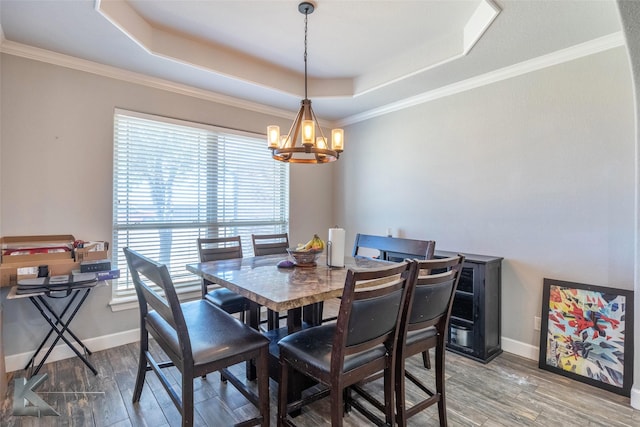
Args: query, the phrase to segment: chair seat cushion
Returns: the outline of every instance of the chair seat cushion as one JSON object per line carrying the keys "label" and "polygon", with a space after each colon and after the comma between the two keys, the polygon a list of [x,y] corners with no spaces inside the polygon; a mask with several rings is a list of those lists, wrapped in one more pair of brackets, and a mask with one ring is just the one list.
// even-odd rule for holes
{"label": "chair seat cushion", "polygon": [[414,331],[410,331],[407,333],[406,342],[405,340],[407,346],[411,346],[422,341],[430,340],[437,337],[438,333],[435,325],[430,327],[421,329]]}
{"label": "chair seat cushion", "polygon": [[[181,304],[183,314],[191,343],[194,365],[199,365],[217,361],[239,354],[256,350],[263,346],[268,346],[269,340],[258,332],[239,321],[220,309],[201,299],[196,301]],[[148,312],[146,323],[149,331],[161,344],[164,340],[175,354],[181,354],[178,338],[175,330],[155,311]]]}
{"label": "chair seat cushion", "polygon": [[204,298],[208,301],[219,307],[228,313],[232,314],[247,310],[249,306],[248,300],[244,297],[226,288],[222,288],[209,291]]}
{"label": "chair seat cushion", "polygon": [[[300,362],[306,365],[310,365],[322,372],[328,373],[330,369],[332,347],[336,328],[336,324],[327,324],[302,330],[285,337],[278,342],[281,357],[285,357],[294,367]],[[385,345],[381,344],[372,349],[351,355],[346,356],[344,361],[343,372],[347,372],[373,360],[385,356],[387,352]]]}

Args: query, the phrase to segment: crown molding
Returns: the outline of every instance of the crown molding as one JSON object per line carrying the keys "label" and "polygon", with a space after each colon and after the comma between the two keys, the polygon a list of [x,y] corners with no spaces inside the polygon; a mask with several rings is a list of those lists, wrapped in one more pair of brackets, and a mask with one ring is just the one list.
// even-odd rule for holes
{"label": "crown molding", "polygon": [[6,40],[2,40],[0,47],[0,52],[85,72],[166,91],[201,99],[268,115],[286,118],[290,118],[295,112],[276,108],[205,90],[134,72],[50,51]]}
{"label": "crown molding", "polygon": [[442,87],[396,102],[339,120],[336,124],[341,127],[349,125],[411,107],[494,83],[556,65],[625,45],[625,40],[622,32],[617,32],[596,39],[509,66]]}
{"label": "crown molding", "polygon": [[[346,126],[445,97],[559,64],[625,45],[623,32],[617,32],[599,38],[510,66],[461,81],[396,102],[350,116],[335,123],[320,120],[323,127]],[[272,116],[290,119],[294,112],[244,100],[153,77],[42,49],[2,39],[0,46],[0,52],[115,79],[205,100]]]}

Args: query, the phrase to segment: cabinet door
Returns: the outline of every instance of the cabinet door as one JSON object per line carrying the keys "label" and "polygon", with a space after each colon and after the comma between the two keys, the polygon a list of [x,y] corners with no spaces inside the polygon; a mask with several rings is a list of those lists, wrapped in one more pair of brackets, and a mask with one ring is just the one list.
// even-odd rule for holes
{"label": "cabinet door", "polygon": [[465,263],[462,270],[451,313],[449,333],[449,346],[467,353],[475,354],[476,352],[478,328],[476,323],[478,318],[478,305],[475,300],[474,291],[477,291],[477,277],[478,273],[476,265]]}

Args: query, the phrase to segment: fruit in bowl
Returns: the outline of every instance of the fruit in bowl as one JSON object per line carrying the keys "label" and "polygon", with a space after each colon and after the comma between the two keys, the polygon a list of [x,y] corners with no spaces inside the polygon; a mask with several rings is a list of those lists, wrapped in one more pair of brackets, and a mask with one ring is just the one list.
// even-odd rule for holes
{"label": "fruit in bowl", "polygon": [[286,249],[294,262],[298,266],[315,266],[318,259],[323,251],[310,249],[311,250],[299,250],[291,248]]}
{"label": "fruit in bowl", "polygon": [[288,248],[287,250],[290,256],[298,266],[315,266],[317,261],[324,249],[325,244],[316,233],[312,239],[305,244],[300,244],[295,248]]}

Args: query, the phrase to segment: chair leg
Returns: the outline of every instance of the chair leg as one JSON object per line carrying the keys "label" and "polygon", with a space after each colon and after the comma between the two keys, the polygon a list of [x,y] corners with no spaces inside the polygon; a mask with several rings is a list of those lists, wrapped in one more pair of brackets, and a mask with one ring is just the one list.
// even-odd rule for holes
{"label": "chair leg", "polygon": [[351,387],[346,387],[343,392],[344,410],[344,414],[348,414],[352,409],[351,401],[352,401]]}
{"label": "chair leg", "polygon": [[431,365],[430,356],[428,350],[422,353],[423,363],[424,367],[427,369],[431,369]]}
{"label": "chair leg", "polygon": [[394,384],[395,373],[394,372],[395,368],[393,365],[384,370],[384,397],[385,417],[385,421],[388,426],[393,426],[395,421],[394,410],[395,406],[394,399],[394,391],[395,383]]}
{"label": "chair leg", "polygon": [[436,388],[436,392],[439,396],[438,406],[439,418],[441,427],[446,427],[447,425],[446,403],[445,396],[445,378],[444,369],[445,347],[444,340],[436,345],[436,370],[435,374]]}
{"label": "chair leg", "polygon": [[407,423],[406,405],[405,404],[406,400],[405,395],[405,361],[404,357],[397,357],[396,363],[395,386],[396,422],[401,427],[406,427]]}
{"label": "chair leg", "polygon": [[180,408],[182,412],[182,427],[192,427],[194,424],[194,393],[193,378],[185,372],[183,372],[182,377],[182,408]]}
{"label": "chair leg", "polygon": [[287,362],[280,359],[280,376],[278,396],[278,407],[277,426],[279,427],[286,426],[285,421],[288,415],[287,412],[287,405],[288,403],[287,398],[288,390],[289,366]]}
{"label": "chair leg", "polygon": [[268,347],[261,351],[259,356],[256,361],[257,368],[258,382],[259,410],[262,417],[261,427],[269,427],[270,421],[270,411],[269,388],[268,360],[269,356]]}
{"label": "chair leg", "polygon": [[141,331],[140,349],[138,367],[138,371],[135,385],[132,400],[133,403],[139,402],[144,384],[147,369],[147,359],[146,354],[148,350],[148,334],[145,330]]}
{"label": "chair leg", "polygon": [[331,427],[342,427],[343,423],[344,412],[344,397],[343,390],[338,389],[332,386],[332,389],[330,393],[331,420]]}

